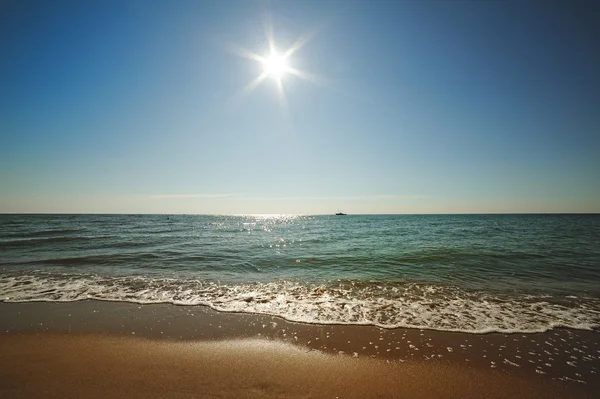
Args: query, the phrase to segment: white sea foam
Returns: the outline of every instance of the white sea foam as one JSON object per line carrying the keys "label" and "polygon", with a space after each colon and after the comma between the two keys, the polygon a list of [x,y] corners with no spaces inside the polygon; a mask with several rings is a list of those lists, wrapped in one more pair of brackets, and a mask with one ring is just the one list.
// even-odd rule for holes
{"label": "white sea foam", "polygon": [[558,327],[589,329],[600,327],[600,300],[592,298],[565,299],[555,302],[547,296],[500,297],[482,293],[470,292],[454,287],[402,283],[392,284],[348,282],[334,286],[311,286],[289,281],[265,283],[229,285],[195,280],[160,279],[144,277],[104,277],[93,275],[79,275],[32,273],[27,275],[0,275],[0,300],[5,302],[102,300],[144,303],[170,303],[180,305],[205,305],[219,311],[254,313],[276,315],[291,321],[325,324],[350,324],[373,325],[385,328],[401,327],[477,333],[500,332],[506,333],[523,332],[541,332]]}

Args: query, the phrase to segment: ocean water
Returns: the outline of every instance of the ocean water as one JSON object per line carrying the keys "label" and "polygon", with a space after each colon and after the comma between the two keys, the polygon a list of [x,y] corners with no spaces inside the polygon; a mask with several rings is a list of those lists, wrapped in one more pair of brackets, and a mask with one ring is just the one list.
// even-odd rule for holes
{"label": "ocean water", "polygon": [[539,332],[558,327],[593,329],[600,327],[600,215],[304,215],[256,215],[230,216],[180,215],[0,215],[0,302],[101,300],[209,306],[217,310],[277,315],[292,321],[329,324],[365,324],[388,328],[403,327],[479,333],[492,332]]}

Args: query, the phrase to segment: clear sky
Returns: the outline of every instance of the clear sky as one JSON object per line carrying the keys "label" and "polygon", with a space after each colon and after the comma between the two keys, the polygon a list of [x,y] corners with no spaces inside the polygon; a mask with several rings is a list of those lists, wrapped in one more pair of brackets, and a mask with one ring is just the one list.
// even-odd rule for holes
{"label": "clear sky", "polygon": [[[595,2],[414,1],[127,1],[7,1],[0,3],[0,212],[147,213],[331,213],[339,210],[356,213],[600,212],[600,12]],[[269,31],[279,56],[293,48],[280,75],[271,68]]]}

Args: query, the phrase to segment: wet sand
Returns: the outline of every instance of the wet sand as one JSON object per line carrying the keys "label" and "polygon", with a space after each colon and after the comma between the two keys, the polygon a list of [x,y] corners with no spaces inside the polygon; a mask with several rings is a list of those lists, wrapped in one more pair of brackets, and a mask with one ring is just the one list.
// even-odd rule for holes
{"label": "wet sand", "polygon": [[538,334],[486,334],[482,335],[406,329],[387,330],[369,326],[314,325],[288,322],[280,318],[261,315],[221,313],[200,306],[188,307],[85,301],[73,303],[0,303],[0,397],[247,397],[258,398],[281,397],[391,397],[595,397],[600,387],[597,373],[600,366],[600,332],[558,329]]}

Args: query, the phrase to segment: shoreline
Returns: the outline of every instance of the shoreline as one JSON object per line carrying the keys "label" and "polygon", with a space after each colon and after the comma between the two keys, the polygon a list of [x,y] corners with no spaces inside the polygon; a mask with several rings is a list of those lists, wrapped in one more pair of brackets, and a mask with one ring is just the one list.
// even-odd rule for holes
{"label": "shoreline", "polygon": [[[292,351],[351,361],[368,361],[400,372],[406,368],[419,367],[437,373],[447,369],[457,373],[474,373],[481,379],[491,373],[497,378],[510,378],[538,387],[552,386],[555,397],[593,397],[600,387],[597,376],[600,368],[600,331],[558,329],[543,333],[516,334],[475,334],[413,329],[384,329],[371,326],[349,325],[323,325],[289,322],[279,317],[253,314],[219,312],[204,306],[178,306],[167,304],[142,305],[130,303],[87,300],[76,302],[50,302],[0,303],[0,343],[4,349],[2,358],[11,359],[21,353],[20,339],[29,340],[34,344],[47,340],[65,342],[99,342],[125,339],[152,345],[220,345],[230,348],[232,343],[243,344],[260,342],[266,345],[282,345]],[[535,388],[524,397],[534,397],[539,390]],[[473,393],[467,385],[465,395],[481,396]],[[6,373],[8,366],[4,365],[2,375]],[[496,397],[509,397],[507,393]],[[417,396],[415,391],[408,396]],[[147,350],[140,347],[141,353]]]}

